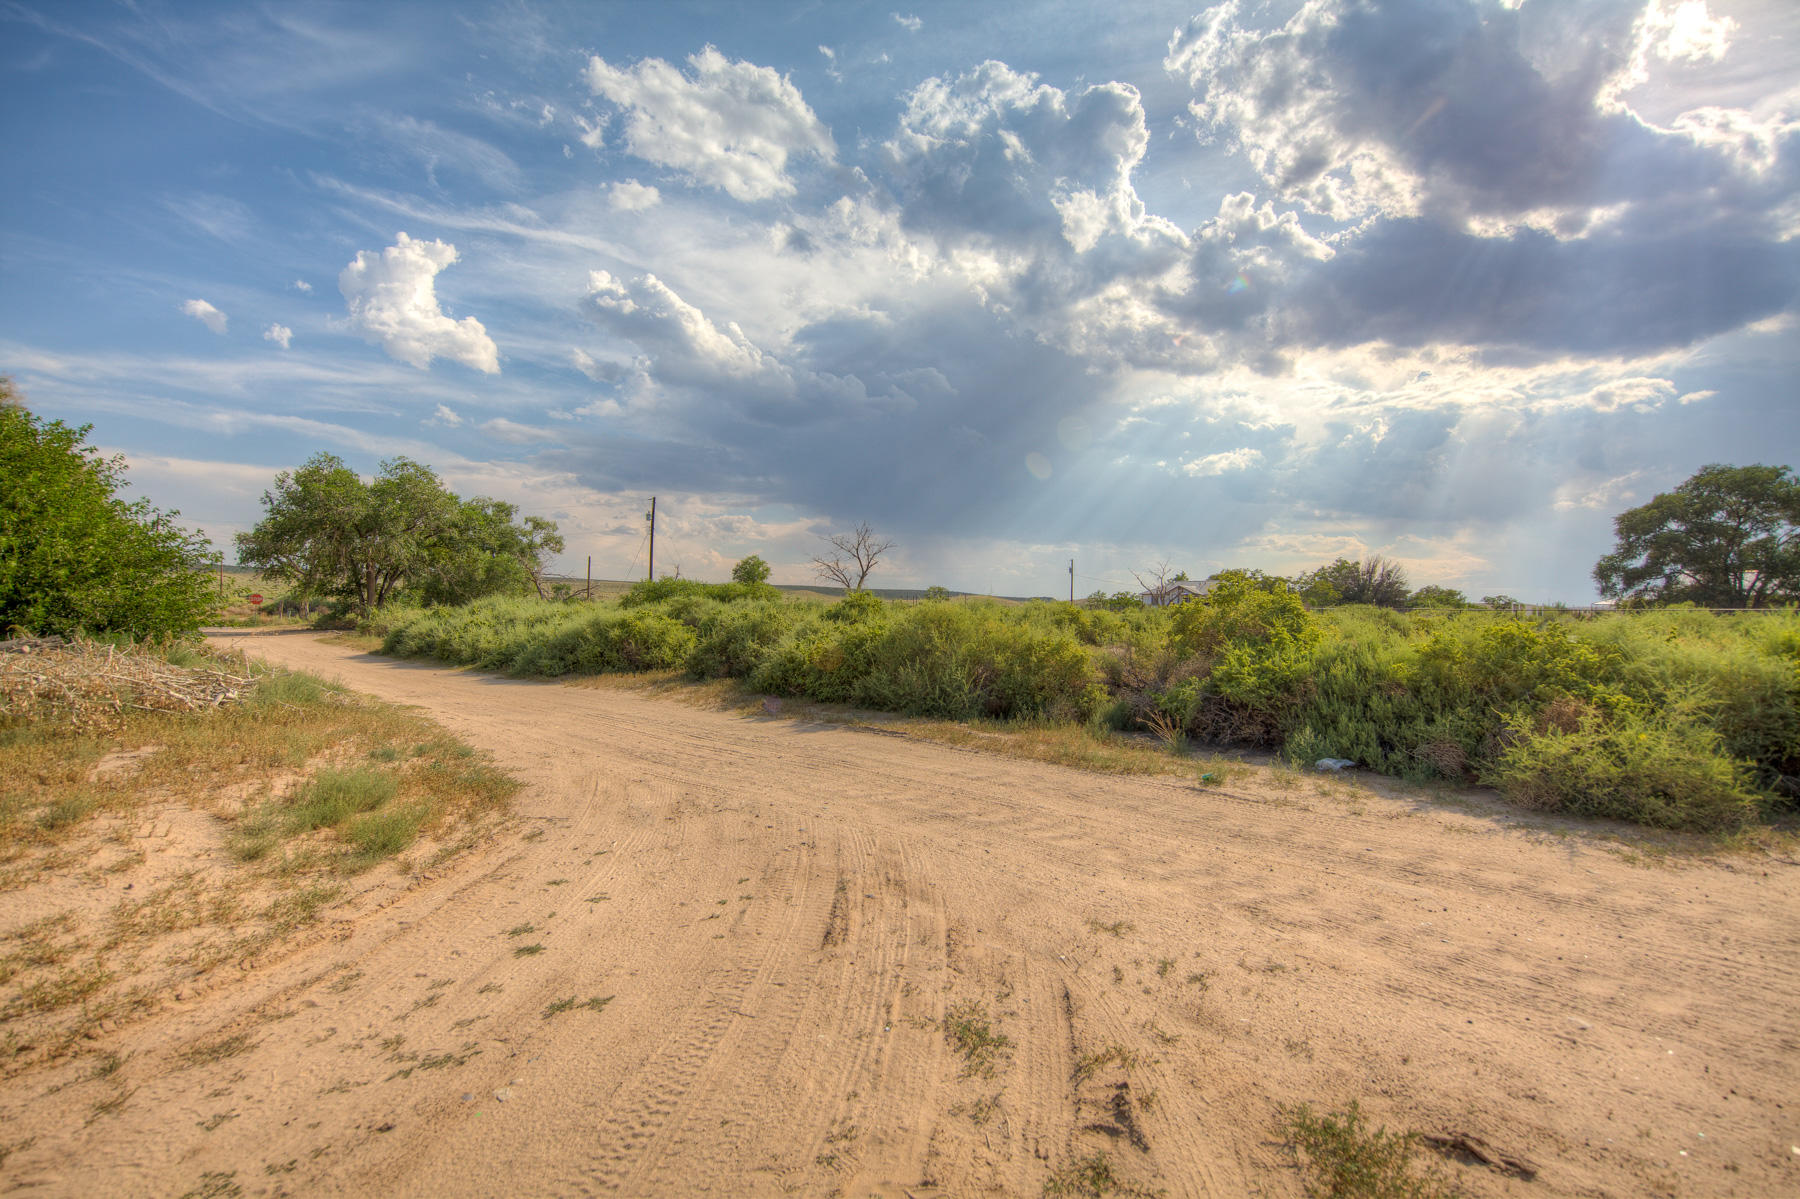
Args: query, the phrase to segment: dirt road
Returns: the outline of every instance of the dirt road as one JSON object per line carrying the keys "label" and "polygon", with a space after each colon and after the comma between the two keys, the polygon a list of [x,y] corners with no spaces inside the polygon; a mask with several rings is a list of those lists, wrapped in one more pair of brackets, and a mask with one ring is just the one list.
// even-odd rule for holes
{"label": "dirt road", "polygon": [[[519,831],[333,939],[116,1038],[136,1090],[104,1121],[21,1078],[5,1105],[17,1138],[36,1137],[0,1169],[0,1190],[38,1195],[241,1194],[1035,1196],[1097,1154],[1123,1183],[1176,1196],[1299,1195],[1301,1181],[1273,1129],[1278,1104],[1342,1108],[1353,1098],[1383,1124],[1473,1137],[1538,1167],[1534,1182],[1466,1162],[1448,1166],[1468,1193],[1493,1195],[1800,1195],[1800,869],[1764,858],[1674,866],[1637,864],[1589,833],[1467,809],[1259,777],[1204,791],[1189,781],[1095,775],[844,727],[707,711],[626,691],[523,682],[377,658],[302,635],[243,637],[258,654],[427,711],[526,780]],[[240,1034],[250,1048],[206,1062],[191,1050]]]}

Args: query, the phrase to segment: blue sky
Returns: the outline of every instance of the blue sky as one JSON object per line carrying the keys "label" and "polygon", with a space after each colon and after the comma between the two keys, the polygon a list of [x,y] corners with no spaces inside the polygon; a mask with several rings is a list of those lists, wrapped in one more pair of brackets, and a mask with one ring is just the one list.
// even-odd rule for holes
{"label": "blue sky", "polygon": [[1414,583],[1585,602],[1615,514],[1711,463],[1795,463],[1800,352],[1800,7],[1783,0],[1291,0],[1218,4],[403,4],[0,3],[0,125],[13,169],[0,203],[0,365],[41,415],[94,425],[93,441],[126,457],[134,487],[219,541],[254,523],[273,473],[328,450],[365,472],[402,453],[432,466],[459,493],[495,495],[560,521],[574,573],[591,552],[600,578],[641,571],[644,501],[658,495],[658,568],[711,579],[758,552],[784,582],[807,582],[819,535],[866,521],[897,544],[872,584],[1052,595],[1116,588],[1161,562],[1199,576],[1230,565],[1286,572],[1375,551],[1403,561]]}

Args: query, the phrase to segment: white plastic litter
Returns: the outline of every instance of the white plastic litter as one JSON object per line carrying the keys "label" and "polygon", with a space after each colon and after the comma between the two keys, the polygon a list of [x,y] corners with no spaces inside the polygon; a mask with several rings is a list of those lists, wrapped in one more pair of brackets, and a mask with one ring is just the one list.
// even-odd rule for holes
{"label": "white plastic litter", "polygon": [[1353,760],[1337,758],[1322,758],[1315,763],[1316,769],[1320,771],[1340,771],[1355,765]]}

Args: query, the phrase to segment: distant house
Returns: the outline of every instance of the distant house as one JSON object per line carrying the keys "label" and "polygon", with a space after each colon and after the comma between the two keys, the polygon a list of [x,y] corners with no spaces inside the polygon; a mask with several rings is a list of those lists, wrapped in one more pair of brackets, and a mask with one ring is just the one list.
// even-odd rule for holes
{"label": "distant house", "polygon": [[1183,580],[1168,582],[1139,594],[1138,598],[1145,605],[1151,607],[1169,606],[1204,596],[1216,585],[1217,579]]}

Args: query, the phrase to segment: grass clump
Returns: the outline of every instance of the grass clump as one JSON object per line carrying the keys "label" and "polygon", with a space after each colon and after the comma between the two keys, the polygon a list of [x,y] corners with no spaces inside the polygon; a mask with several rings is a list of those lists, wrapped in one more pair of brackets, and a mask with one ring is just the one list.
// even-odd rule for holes
{"label": "grass clump", "polygon": [[386,804],[393,798],[398,788],[398,778],[389,772],[367,768],[353,768],[348,770],[328,769],[320,772],[307,782],[286,806],[286,823],[292,832],[305,832],[321,828],[336,828],[346,823],[352,816],[369,812]]}
{"label": "grass clump", "polygon": [[1345,1111],[1318,1115],[1306,1103],[1281,1111],[1282,1131],[1297,1154],[1305,1177],[1305,1191],[1309,1199],[1453,1199],[1457,1194],[1436,1171],[1423,1168],[1417,1159],[1421,1144],[1417,1135],[1369,1127],[1355,1100]]}

